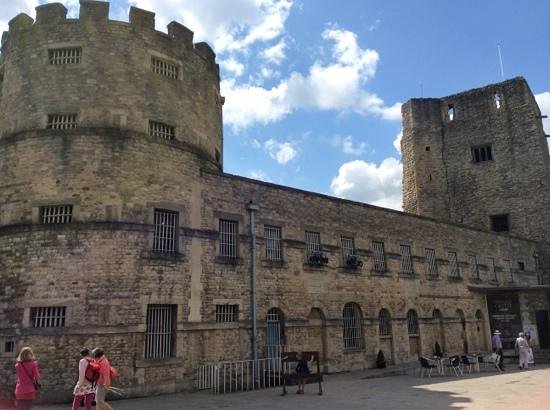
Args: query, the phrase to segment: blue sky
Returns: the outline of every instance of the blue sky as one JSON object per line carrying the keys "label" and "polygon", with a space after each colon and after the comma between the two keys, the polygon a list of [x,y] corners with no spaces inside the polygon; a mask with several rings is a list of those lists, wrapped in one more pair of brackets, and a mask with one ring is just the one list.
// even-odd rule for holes
{"label": "blue sky", "polygon": [[[401,127],[400,104],[413,97],[439,97],[501,80],[497,55],[497,43],[502,44],[505,77],[525,76],[543,111],[550,116],[550,23],[550,2],[546,0],[469,0],[451,2],[438,0],[355,0],[337,1],[305,0],[117,0],[111,2],[111,19],[127,20],[128,6],[134,5],[156,12],[157,29],[165,31],[166,24],[174,19],[194,30],[196,41],[207,40],[216,51],[222,77],[222,94],[227,98],[224,110],[224,169],[228,172],[309,190],[399,209],[401,205],[401,157],[397,148]],[[8,19],[23,11],[33,16],[33,9],[41,0],[2,0],[0,11],[0,29],[5,29]],[[77,16],[78,0],[64,1],[73,16]],[[550,122],[545,121],[546,132],[550,134]]]}

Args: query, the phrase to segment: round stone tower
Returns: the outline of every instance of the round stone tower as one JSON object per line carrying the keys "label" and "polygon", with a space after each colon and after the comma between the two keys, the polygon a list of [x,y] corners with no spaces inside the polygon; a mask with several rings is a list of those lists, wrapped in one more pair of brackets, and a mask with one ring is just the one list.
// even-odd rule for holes
{"label": "round stone tower", "polygon": [[219,89],[219,70],[213,50],[205,43],[193,44],[193,32],[177,22],[169,23],[167,33],[155,31],[154,13],[131,7],[128,23],[108,20],[109,2],[81,0],[79,19],[66,19],[67,9],[57,2],[36,7],[36,21],[24,13],[13,18],[2,37],[0,60],[0,284],[0,343],[8,354],[0,356],[0,385],[11,383],[13,356],[22,345],[33,345],[44,369],[45,399],[62,401],[67,395],[67,387],[74,382],[75,355],[82,346],[103,346],[120,369],[119,386],[126,386],[130,394],[143,394],[143,385],[153,392],[185,390],[187,362],[187,334],[166,341],[166,346],[149,346],[144,333],[150,318],[166,332],[182,332],[182,321],[189,316],[191,266],[200,266],[200,256],[191,256],[198,239],[185,239],[188,230],[201,226],[200,194],[201,170],[222,171],[222,99]]}

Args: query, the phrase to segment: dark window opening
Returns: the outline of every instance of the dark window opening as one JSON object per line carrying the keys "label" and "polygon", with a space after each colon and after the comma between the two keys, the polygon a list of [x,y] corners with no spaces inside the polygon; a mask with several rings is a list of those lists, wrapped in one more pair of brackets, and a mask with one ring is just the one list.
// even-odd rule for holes
{"label": "dark window opening", "polygon": [[509,215],[507,214],[504,214],[500,215],[492,215],[490,216],[491,226],[491,230],[495,232],[505,232],[509,231]]}
{"label": "dark window opening", "polygon": [[472,148],[472,158],[475,163],[485,162],[488,161],[492,161],[493,159],[492,153],[492,149],[491,145],[483,145],[485,146],[481,146]]}
{"label": "dark window opening", "polygon": [[518,261],[518,268],[520,271],[524,271],[525,269],[525,263],[520,261],[519,263]]}
{"label": "dark window opening", "polygon": [[430,151],[430,146],[426,146],[425,149],[426,151]]}
{"label": "dark window opening", "polygon": [[5,343],[4,352],[7,353],[13,353],[15,349],[15,345],[14,341],[6,341]]}

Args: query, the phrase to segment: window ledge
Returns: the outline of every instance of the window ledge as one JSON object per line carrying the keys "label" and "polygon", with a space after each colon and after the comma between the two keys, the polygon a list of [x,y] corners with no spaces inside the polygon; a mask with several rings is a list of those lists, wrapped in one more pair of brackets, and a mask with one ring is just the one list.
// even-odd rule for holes
{"label": "window ledge", "polygon": [[176,252],[174,253],[164,253],[148,250],[150,251],[143,251],[141,255],[142,258],[147,259],[163,260],[174,261],[184,261],[184,254]]}
{"label": "window ledge", "polygon": [[481,278],[470,278],[469,281],[470,283],[474,283],[477,284],[482,283],[482,282]]}
{"label": "window ledge", "polygon": [[463,280],[464,279],[460,276],[448,276],[449,283],[450,282],[462,282]]}
{"label": "window ledge", "polygon": [[286,268],[287,266],[286,262],[283,260],[272,260],[262,259],[261,261],[261,265],[262,267],[271,268]]}
{"label": "window ledge", "polygon": [[136,368],[142,368],[159,367],[177,365],[183,365],[183,359],[178,357],[172,357],[165,359],[154,359],[148,360],[146,359],[136,360],[135,365]]}
{"label": "window ledge", "polygon": [[382,340],[390,340],[392,339],[392,335],[381,335],[378,337]]}
{"label": "window ledge", "polygon": [[390,276],[388,272],[389,271],[377,271],[373,270],[372,272],[371,270],[371,276],[380,277],[387,277],[389,278]]}
{"label": "window ledge", "polygon": [[419,277],[417,274],[413,273],[407,273],[399,272],[398,275],[399,278],[412,280],[419,279]]}
{"label": "window ledge", "polygon": [[234,266],[243,264],[243,260],[241,258],[237,257],[230,257],[217,256],[216,255],[215,262],[219,264],[232,265]]}
{"label": "window ledge", "polygon": [[345,348],[343,352],[345,354],[350,354],[361,353],[365,351],[365,348],[363,347],[359,348]]}
{"label": "window ledge", "polygon": [[439,281],[441,280],[441,276],[439,275],[426,275],[426,279],[430,281]]}

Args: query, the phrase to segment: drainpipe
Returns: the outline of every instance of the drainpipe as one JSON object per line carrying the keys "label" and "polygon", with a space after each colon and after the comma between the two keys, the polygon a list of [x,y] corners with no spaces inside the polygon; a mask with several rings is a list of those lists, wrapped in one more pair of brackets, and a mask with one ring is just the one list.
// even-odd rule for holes
{"label": "drainpipe", "polygon": [[[252,358],[255,366],[257,363],[257,345],[256,341],[257,325],[257,317],[256,286],[256,244],[255,221],[255,212],[259,210],[259,206],[251,200],[246,206],[249,213],[250,221],[251,251],[250,273],[251,299],[250,301],[251,305],[250,311],[251,311],[251,340]],[[254,374],[254,379],[256,379],[256,374]]]}

